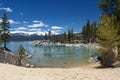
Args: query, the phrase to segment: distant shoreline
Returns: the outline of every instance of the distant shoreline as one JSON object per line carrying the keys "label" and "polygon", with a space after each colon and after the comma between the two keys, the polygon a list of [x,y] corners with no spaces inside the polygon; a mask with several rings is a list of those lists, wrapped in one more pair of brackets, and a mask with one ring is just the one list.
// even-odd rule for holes
{"label": "distant shoreline", "polygon": [[88,44],[80,43],[75,43],[77,44],[69,43],[61,43],[59,42],[55,43],[48,41],[44,41],[36,40],[34,41],[30,41],[31,44],[35,46],[51,46],[51,45],[55,46],[53,45],[60,46],[73,47],[88,47],[89,45],[93,47],[98,49],[99,48],[101,47],[96,43],[86,43]]}

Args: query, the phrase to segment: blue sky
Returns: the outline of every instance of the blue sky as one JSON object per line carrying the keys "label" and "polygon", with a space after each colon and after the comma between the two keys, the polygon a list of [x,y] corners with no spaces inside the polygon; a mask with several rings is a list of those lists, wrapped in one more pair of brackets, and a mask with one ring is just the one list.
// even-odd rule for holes
{"label": "blue sky", "polygon": [[0,15],[2,18],[2,15],[5,9],[7,12],[8,17],[10,24],[11,22],[11,33],[15,33],[22,32],[31,34],[36,33],[42,34],[46,33],[50,30],[51,30],[53,34],[59,34],[64,32],[71,28],[73,28],[74,32],[81,32],[82,27],[86,22],[88,19],[92,22],[94,21],[98,21],[98,17],[101,13],[101,11],[98,7],[96,3],[101,1],[99,0],[0,0]]}

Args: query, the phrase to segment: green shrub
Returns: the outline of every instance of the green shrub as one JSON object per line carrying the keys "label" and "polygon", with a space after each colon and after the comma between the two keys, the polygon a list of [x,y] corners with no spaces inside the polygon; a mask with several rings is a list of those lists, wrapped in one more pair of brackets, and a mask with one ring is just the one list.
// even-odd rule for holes
{"label": "green shrub", "polygon": [[109,49],[109,50],[102,52],[101,53],[101,58],[102,58],[101,62],[101,66],[104,67],[112,67],[113,64],[115,60],[115,56],[112,50],[113,49]]}
{"label": "green shrub", "polygon": [[25,58],[26,51],[25,50],[23,46],[24,45],[19,45],[18,53],[17,58],[18,56],[18,66],[21,66],[22,64],[22,62]]}

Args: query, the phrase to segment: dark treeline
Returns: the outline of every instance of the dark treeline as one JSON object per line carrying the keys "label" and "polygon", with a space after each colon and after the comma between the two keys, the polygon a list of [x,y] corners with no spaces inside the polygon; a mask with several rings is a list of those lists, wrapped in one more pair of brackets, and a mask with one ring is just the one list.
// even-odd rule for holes
{"label": "dark treeline", "polygon": [[[55,42],[68,43],[74,43],[75,40],[79,40],[78,41],[79,42],[82,38],[81,33],[74,33],[73,29],[68,29],[68,31],[63,33],[63,34],[56,35],[54,34],[52,35],[48,34],[52,32],[50,30],[47,35],[47,33],[45,33],[44,40],[49,40]],[[76,41],[76,42],[77,42],[77,41]]]}
{"label": "dark treeline", "polygon": [[83,25],[82,32],[83,42],[85,43],[89,43],[93,42],[91,43],[96,42],[96,38],[97,38],[96,34],[97,28],[97,24],[98,23],[94,22],[91,24],[89,20],[88,20],[84,26]]}

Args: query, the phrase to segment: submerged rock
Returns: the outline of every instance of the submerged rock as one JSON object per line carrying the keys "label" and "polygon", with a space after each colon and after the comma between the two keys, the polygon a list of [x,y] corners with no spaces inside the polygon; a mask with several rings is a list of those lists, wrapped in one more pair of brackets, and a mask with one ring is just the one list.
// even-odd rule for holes
{"label": "submerged rock", "polygon": [[35,67],[33,66],[35,65],[30,65],[31,68]]}
{"label": "submerged rock", "polygon": [[30,67],[33,68],[35,66],[33,65],[32,65],[28,63],[24,66],[26,67]]}
{"label": "submerged rock", "polygon": [[93,57],[90,57],[88,61],[89,63],[93,63],[98,61],[98,59]]}
{"label": "submerged rock", "polygon": [[24,66],[26,67],[30,67],[30,64],[29,63]]}

